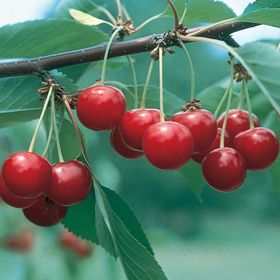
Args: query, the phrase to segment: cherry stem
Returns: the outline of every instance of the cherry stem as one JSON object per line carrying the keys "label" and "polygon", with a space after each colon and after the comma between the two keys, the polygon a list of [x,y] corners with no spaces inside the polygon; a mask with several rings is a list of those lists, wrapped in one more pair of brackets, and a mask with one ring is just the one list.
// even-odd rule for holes
{"label": "cherry stem", "polygon": [[33,134],[29,148],[28,152],[33,152],[33,151],[38,134],[40,128],[45,114],[47,109],[48,103],[49,105],[50,98],[53,92],[53,88],[54,87],[50,86],[45,102],[40,116]]}
{"label": "cherry stem", "polygon": [[174,4],[172,1],[173,0],[167,0],[168,3],[172,11],[174,18],[174,27],[175,31],[178,29],[179,25],[179,20],[175,5]]}
{"label": "cherry stem", "polygon": [[158,19],[162,16],[163,16],[164,12],[161,13],[156,15],[148,19],[135,28],[134,31],[136,32],[140,30],[144,27],[151,22],[152,22]]}
{"label": "cherry stem", "polygon": [[55,94],[53,94],[51,100],[51,117],[53,125],[56,141],[57,151],[59,162],[64,162],[64,161],[61,148],[60,140],[59,135],[59,131],[57,125],[56,117],[55,106]]}
{"label": "cherry stem", "polygon": [[238,101],[237,109],[241,109],[243,106],[244,96],[246,84],[244,83],[246,83],[245,80],[242,80],[242,84],[240,93],[239,98],[239,103]]}
{"label": "cherry stem", "polygon": [[180,41],[180,45],[184,51],[186,55],[188,62],[190,70],[191,82],[191,99],[189,100],[194,100],[195,98],[195,74],[192,60],[189,52],[185,46],[182,41]]}
{"label": "cherry stem", "polygon": [[76,132],[77,137],[79,142],[79,147],[80,145],[81,152],[87,161],[88,161],[85,145],[80,128],[79,127],[75,117],[73,113],[67,97],[66,95],[63,95],[62,98],[67,112],[70,118]]}
{"label": "cherry stem", "polygon": [[182,24],[187,12],[188,8],[187,7],[187,3],[186,3],[183,13],[179,22],[179,24]]}
{"label": "cherry stem", "polygon": [[142,96],[140,108],[143,109],[145,109],[146,105],[146,100],[149,84],[152,72],[154,65],[154,60],[152,59],[150,63],[147,76],[144,87]]}
{"label": "cherry stem", "polygon": [[160,120],[161,122],[165,121],[164,115],[164,111],[163,94],[163,51],[161,47],[159,49],[159,78],[160,96]]}
{"label": "cherry stem", "polygon": [[117,7],[118,13],[118,18],[120,18],[121,20],[122,16],[122,6],[120,0],[116,0]]}
{"label": "cherry stem", "polygon": [[133,82],[134,86],[134,107],[137,108],[138,106],[138,100],[139,96],[138,91],[138,86],[137,77],[133,61],[131,57],[131,56],[128,55],[127,58],[131,69]]}
{"label": "cherry stem", "polygon": [[[224,104],[224,103],[226,100],[228,96],[229,91],[229,87],[228,87],[225,92],[223,96],[216,109],[214,114],[215,118],[217,118]],[[231,84],[231,81],[230,82]]]}
{"label": "cherry stem", "polygon": [[247,104],[249,113],[249,120],[250,128],[254,128],[255,127],[254,125],[253,116],[251,103],[248,89],[247,85],[247,81],[246,80],[242,81],[244,82],[244,87],[246,99]]}
{"label": "cherry stem", "polygon": [[103,84],[108,85],[110,85],[125,89],[128,94],[129,94],[133,99],[135,95],[134,94],[131,90],[128,89],[127,85],[126,85],[123,83],[116,81],[107,81]]}
{"label": "cherry stem", "polygon": [[222,129],[220,143],[220,148],[224,148],[224,141],[226,129],[227,122],[228,120],[228,116],[231,104],[232,96],[233,87],[234,75],[234,70],[232,60],[230,60],[231,68],[231,77],[229,86],[228,91],[228,98],[225,115],[224,118]]}
{"label": "cherry stem", "polygon": [[50,145],[53,133],[53,122],[51,117],[51,119],[50,126],[48,135],[47,140],[46,146],[44,151],[42,155],[44,158],[48,152]]}
{"label": "cherry stem", "polygon": [[102,69],[101,78],[100,80],[100,84],[104,84],[106,71],[107,62],[110,49],[113,42],[113,41],[120,31],[123,30],[124,27],[123,26],[119,26],[113,33],[107,45],[106,50],[104,56],[103,64]]}

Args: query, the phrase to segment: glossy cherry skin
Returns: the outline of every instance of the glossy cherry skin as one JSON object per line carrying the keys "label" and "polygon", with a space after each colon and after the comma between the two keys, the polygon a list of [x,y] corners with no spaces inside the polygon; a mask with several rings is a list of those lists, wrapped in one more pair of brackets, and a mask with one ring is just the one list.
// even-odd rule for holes
{"label": "glossy cherry skin", "polygon": [[[222,129],[218,127],[216,136],[213,142],[207,147],[201,151],[199,152],[194,152],[192,156],[192,159],[198,163],[201,163],[207,154],[211,152],[211,151],[220,147],[220,142]],[[227,132],[225,132],[224,143],[225,147],[230,147],[232,144],[231,138],[229,136]]]}
{"label": "glossy cherry skin", "polygon": [[124,96],[122,92],[118,89],[114,87],[110,86],[106,86],[94,86],[86,89],[81,92],[77,101],[77,114],[80,121],[83,125],[90,129],[100,131],[109,130],[116,126],[120,121],[125,112],[126,105],[126,101]]}
{"label": "glossy cherry skin", "polygon": [[26,197],[37,197],[44,193],[51,181],[52,168],[48,160],[41,156],[35,153],[31,152],[18,152],[9,156],[4,163],[2,169],[2,174],[5,182],[10,191],[19,196]]}
{"label": "glossy cherry skin", "polygon": [[202,170],[204,177],[210,186],[217,190],[224,192],[229,192],[233,191],[237,189],[241,186],[245,179],[247,171],[246,167],[246,163],[244,159],[240,153],[236,149],[225,147],[227,148],[222,148],[216,149],[212,151],[206,156],[202,162]]}
{"label": "glossy cherry skin", "polygon": [[126,145],[123,140],[122,135],[121,135],[119,126],[116,126],[116,127],[112,129],[110,136],[110,141],[111,145],[116,152],[123,157],[129,159],[135,159],[142,156],[143,154],[143,152],[133,150]]}
{"label": "glossy cherry skin", "polygon": [[242,154],[246,162],[248,169],[253,170],[257,170],[264,169],[268,167],[273,164],[273,163],[277,158],[279,151],[279,141],[275,133],[269,129],[261,127],[253,128],[246,131],[242,132],[235,136],[234,141],[234,145],[237,150]]}
{"label": "glossy cherry skin", "polygon": [[67,207],[58,205],[51,201],[43,195],[37,202],[30,207],[28,208],[23,209],[23,212],[26,218],[31,222],[36,225],[44,227],[49,227],[57,224],[60,223],[65,216],[67,212]]}
{"label": "glossy cherry skin", "polygon": [[74,160],[71,161],[63,162],[53,165],[52,170],[52,179],[50,184],[47,190],[47,195],[51,200],[60,205],[67,206],[73,205],[78,203],[86,198],[91,188],[92,184],[92,177],[90,172],[88,168],[84,163]]}
{"label": "glossy cherry skin", "polygon": [[13,207],[18,208],[24,208],[29,207],[33,204],[39,199],[37,198],[33,198],[21,197],[16,195],[9,190],[6,185],[4,181],[1,172],[0,175],[0,196],[5,203]]}
{"label": "glossy cherry skin", "polygon": [[163,121],[165,122],[160,122],[148,127],[143,136],[143,147],[144,153],[149,161],[155,166],[159,168],[168,170],[177,169],[183,166],[190,159],[193,152],[194,147],[194,143],[192,135],[188,128],[176,122],[170,121]]}
{"label": "glossy cherry skin", "polygon": [[[231,138],[233,138],[239,133],[247,130],[250,128],[249,119],[249,114],[247,111],[239,109],[231,109],[233,110],[229,110],[227,123],[226,128],[226,129],[229,134]],[[225,115],[225,111],[218,119],[218,127],[222,128],[224,120]],[[261,124],[260,123],[257,117],[253,114],[253,118],[254,126],[257,127]]]}
{"label": "glossy cherry skin", "polygon": [[121,134],[125,143],[131,148],[139,151],[143,150],[142,142],[144,133],[147,128],[152,125],[160,121],[160,111],[156,109],[135,109],[129,111],[125,113],[120,123],[120,128]]}
{"label": "glossy cherry skin", "polygon": [[193,149],[196,151],[200,151],[210,145],[214,140],[217,133],[217,123],[215,117],[209,111],[205,110],[189,110],[191,111],[177,113],[173,116],[171,120],[179,123],[185,126],[189,129],[192,134],[194,141],[195,148]]}

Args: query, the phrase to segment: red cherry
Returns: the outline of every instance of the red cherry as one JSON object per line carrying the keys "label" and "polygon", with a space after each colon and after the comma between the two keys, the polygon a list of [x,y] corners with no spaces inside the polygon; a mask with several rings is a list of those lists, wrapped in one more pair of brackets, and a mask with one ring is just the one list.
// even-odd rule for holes
{"label": "red cherry", "polygon": [[61,221],[65,216],[67,211],[67,207],[61,206],[56,204],[47,198],[43,196],[35,203],[35,204],[28,208],[22,210],[25,216],[28,220],[34,224],[45,227],[47,227],[55,225],[61,222]]}
{"label": "red cherry", "polygon": [[70,248],[72,246],[73,246],[77,239],[77,237],[72,233],[66,230],[62,232],[59,237],[59,242],[62,246]]}
{"label": "red cherry", "polygon": [[130,148],[141,151],[143,150],[142,142],[144,133],[147,128],[152,125],[160,121],[160,111],[156,109],[135,109],[125,113],[120,123],[120,131],[124,141]]}
{"label": "red cherry", "polygon": [[235,149],[226,147],[227,148],[222,148],[216,149],[209,153],[204,159],[202,163],[202,168],[203,174],[207,182],[214,188],[220,191],[229,192],[235,190],[241,186],[245,179],[247,170],[245,161],[241,154]]}
{"label": "red cherry", "polygon": [[82,91],[80,95],[77,102],[77,111],[78,117],[82,124],[88,128],[94,130],[109,130],[116,126],[120,121],[122,117],[125,112],[126,103],[125,98],[122,92],[118,89],[114,87],[110,86],[93,86]]}
{"label": "red cherry", "polygon": [[86,241],[81,239],[73,234],[73,233],[66,231],[64,231],[60,236],[59,241],[61,245],[69,249],[78,256],[82,258],[89,257],[92,253],[92,247],[90,243]]}
{"label": "red cherry", "polygon": [[90,172],[87,166],[81,162],[74,160],[71,161],[58,163],[52,167],[52,180],[47,190],[47,195],[51,200],[60,205],[67,206],[73,205],[78,203],[86,198],[91,188],[92,184],[92,177]]}
{"label": "red cherry", "polygon": [[9,190],[6,185],[4,181],[1,172],[0,174],[0,195],[3,201],[7,204],[13,207],[18,208],[24,208],[29,207],[33,204],[39,199],[37,198],[33,198],[21,197],[16,195]]}
{"label": "red cherry", "polygon": [[116,127],[112,129],[110,136],[110,141],[111,145],[117,153],[126,158],[130,159],[134,159],[139,157],[143,155],[143,153],[141,152],[130,149],[124,142],[121,134],[119,126],[116,126]]}
{"label": "red cherry", "polygon": [[[229,110],[227,123],[226,128],[226,129],[229,134],[231,138],[233,138],[239,133],[247,130],[250,128],[249,119],[249,114],[247,111],[239,109],[231,109],[233,110]],[[222,128],[224,120],[225,114],[225,112],[219,117],[218,122],[218,127]],[[253,113],[253,118],[254,126],[257,127],[261,124],[260,123],[257,117]]]}
{"label": "red cherry", "polygon": [[34,242],[34,238],[33,233],[29,230],[25,230],[15,235],[8,234],[5,238],[4,236],[4,245],[8,250],[20,252],[26,252],[31,250]]}
{"label": "red cherry", "polygon": [[51,173],[52,169],[50,163],[43,157],[35,153],[31,152],[18,152],[9,156],[4,163],[2,169],[2,174],[5,182],[10,191],[19,196],[26,197],[37,197],[44,193],[46,189],[50,183],[51,179]]}
{"label": "red cherry", "polygon": [[176,113],[171,120],[179,123],[185,126],[189,129],[192,134],[194,141],[195,151],[200,151],[210,145],[215,138],[217,131],[217,123],[215,117],[209,111],[205,110],[193,110],[189,111]]}
{"label": "red cherry", "polygon": [[76,243],[73,247],[72,249],[73,251],[78,257],[82,258],[86,258],[91,256],[92,254],[92,247],[88,242],[84,240],[78,239]]}
{"label": "red cherry", "polygon": [[275,133],[269,129],[261,127],[257,128],[253,128],[246,131],[242,132],[235,136],[234,141],[234,145],[237,150],[242,154],[246,162],[248,169],[253,170],[257,170],[264,169],[270,166],[276,159],[278,155],[279,151],[279,142],[277,137]]}
{"label": "red cherry", "polygon": [[193,153],[194,143],[191,133],[188,128],[176,122],[170,121],[166,121],[157,123],[149,127],[145,132],[143,136],[143,147],[144,153],[149,161],[158,168],[163,169],[177,169],[184,165],[191,157],[192,153]]}
{"label": "red cherry", "polygon": [[[222,129],[218,127],[216,136],[213,142],[206,148],[199,152],[194,152],[192,156],[192,159],[197,162],[200,163],[201,163],[207,154],[211,152],[211,151],[220,147],[220,142]],[[230,147],[231,145],[231,139],[228,134],[229,133],[225,132],[224,143],[224,144],[226,147]]]}

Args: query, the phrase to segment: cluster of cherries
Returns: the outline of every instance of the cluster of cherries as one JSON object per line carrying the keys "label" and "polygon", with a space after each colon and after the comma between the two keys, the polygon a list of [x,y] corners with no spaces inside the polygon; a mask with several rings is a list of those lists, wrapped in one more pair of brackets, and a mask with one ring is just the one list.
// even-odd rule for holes
{"label": "cluster of cherries", "polygon": [[112,147],[122,156],[129,159],[134,159],[144,155],[155,166],[161,169],[172,170],[180,168],[191,159],[201,164],[204,177],[211,186],[221,191],[232,191],[238,188],[244,181],[248,170],[259,170],[267,168],[276,160],[279,150],[279,143],[276,134],[269,129],[259,126],[259,120],[253,114],[254,127],[250,128],[249,115],[247,111],[239,109],[229,110],[224,135],[224,144],[220,148],[220,141],[226,113],[222,114],[218,120],[208,111],[192,106],[194,102],[182,112],[177,113],[169,120],[161,121],[160,111],[156,109],[136,109],[125,112],[125,98],[121,91],[113,87],[100,85],[82,90],[77,103],[77,113],[80,121],[88,128],[94,130],[111,130],[110,138]]}
{"label": "cluster of cherries", "polygon": [[46,227],[54,225],[60,222],[65,216],[67,212],[67,207],[78,203],[87,197],[92,185],[92,177],[90,172],[86,165],[81,162],[75,160],[57,163],[52,166],[47,159],[33,152],[18,152],[9,156],[4,163],[2,169],[2,174],[0,174],[0,195],[3,201],[13,207],[22,209],[25,216],[28,220],[37,225]]}

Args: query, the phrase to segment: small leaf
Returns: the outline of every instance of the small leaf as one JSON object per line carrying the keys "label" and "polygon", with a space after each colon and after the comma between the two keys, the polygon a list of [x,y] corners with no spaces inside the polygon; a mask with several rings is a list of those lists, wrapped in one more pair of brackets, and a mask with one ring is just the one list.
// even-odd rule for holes
{"label": "small leaf", "polygon": [[189,162],[189,163],[179,170],[180,174],[182,174],[186,180],[191,189],[201,204],[203,202],[202,197],[203,188],[205,184],[201,179],[202,177],[201,170],[201,166],[198,164],[192,161]]}
{"label": "small leaf", "polygon": [[[128,280],[137,280],[135,279],[148,280],[154,279],[161,280],[167,280],[161,268],[156,261],[153,255],[141,244],[134,237],[128,229],[128,224],[124,224],[124,223],[112,208],[103,187],[97,185],[95,188],[97,201],[97,205],[99,209],[99,215],[102,215],[103,219],[99,219],[99,229],[98,229],[100,241],[103,240],[102,246],[114,252],[119,258],[122,264]],[[105,237],[103,236],[109,235],[109,237]],[[109,239],[110,244],[104,242],[108,242]],[[124,209],[120,209],[118,210],[123,211]]]}
{"label": "small leaf", "polygon": [[75,9],[70,9],[69,12],[72,17],[77,21],[82,24],[92,26],[97,26],[101,24],[106,24],[111,26],[114,27],[110,22],[100,19],[91,15]]}
{"label": "small leaf", "polygon": [[272,25],[270,26],[280,27],[280,1],[278,0],[257,0],[246,7],[242,15],[237,18],[237,20],[246,22],[250,22],[259,24]]}
{"label": "small leaf", "polygon": [[94,208],[95,206],[95,197],[94,192],[90,192],[87,198],[83,201],[77,205],[72,206],[68,208],[67,214],[65,218],[63,219],[62,223],[69,231],[82,238],[93,242],[99,244],[96,231],[95,214]]}

